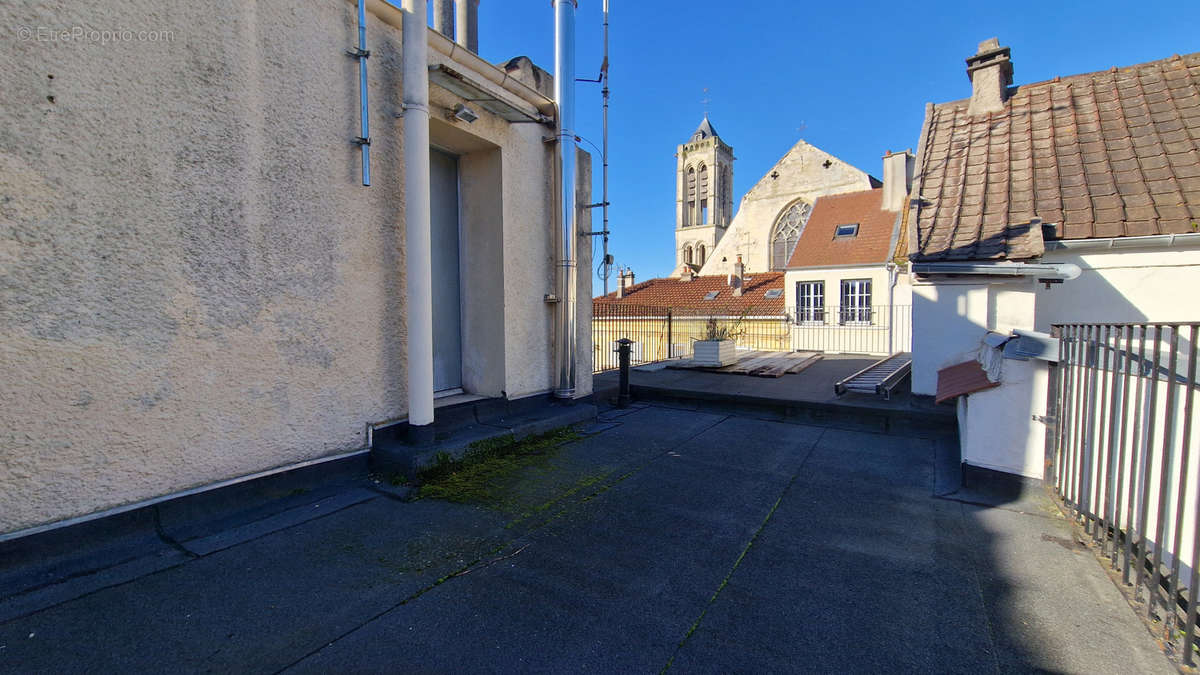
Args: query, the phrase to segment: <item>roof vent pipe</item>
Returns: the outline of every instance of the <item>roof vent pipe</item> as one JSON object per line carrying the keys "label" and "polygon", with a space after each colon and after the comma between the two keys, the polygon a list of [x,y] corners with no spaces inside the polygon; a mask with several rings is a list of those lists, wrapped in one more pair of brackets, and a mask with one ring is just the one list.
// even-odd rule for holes
{"label": "roof vent pipe", "polygon": [[554,0],[555,16],[555,60],[554,97],[557,108],[557,158],[559,191],[556,217],[559,234],[559,296],[563,300],[556,305],[557,311],[555,341],[556,375],[555,398],[570,399],[574,397],[576,378],[576,347],[577,329],[575,313],[576,299],[576,267],[575,252],[577,233],[576,174],[576,147],[574,138],[575,108],[575,23],[576,0]]}

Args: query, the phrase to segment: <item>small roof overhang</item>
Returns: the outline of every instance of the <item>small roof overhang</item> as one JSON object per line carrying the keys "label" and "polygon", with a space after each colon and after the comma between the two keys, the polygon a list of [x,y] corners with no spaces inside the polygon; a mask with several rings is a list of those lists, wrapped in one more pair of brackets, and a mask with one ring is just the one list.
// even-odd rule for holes
{"label": "small roof overhang", "polygon": [[467,102],[473,103],[511,123],[530,123],[551,124],[554,120],[536,110],[529,110],[513,102],[508,101],[461,73],[443,64],[436,64],[429,67],[429,81],[458,96]]}

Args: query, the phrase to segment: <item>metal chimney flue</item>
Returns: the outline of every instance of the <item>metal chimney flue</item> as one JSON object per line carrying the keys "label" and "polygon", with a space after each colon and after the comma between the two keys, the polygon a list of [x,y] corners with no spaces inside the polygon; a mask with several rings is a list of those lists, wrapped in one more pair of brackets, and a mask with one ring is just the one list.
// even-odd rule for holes
{"label": "metal chimney flue", "polygon": [[554,98],[557,109],[557,157],[559,190],[556,217],[559,240],[558,284],[561,301],[557,305],[555,341],[556,372],[555,397],[569,399],[574,397],[576,385],[576,357],[577,329],[575,313],[576,303],[576,261],[577,219],[575,126],[575,24],[576,0],[553,0],[555,12],[555,61]]}

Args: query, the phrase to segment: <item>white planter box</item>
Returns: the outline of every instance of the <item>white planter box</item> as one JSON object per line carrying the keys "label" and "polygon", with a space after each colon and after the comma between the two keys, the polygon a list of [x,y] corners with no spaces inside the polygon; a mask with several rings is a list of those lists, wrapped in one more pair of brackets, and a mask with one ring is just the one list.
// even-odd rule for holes
{"label": "white planter box", "polygon": [[694,341],[693,350],[693,361],[698,365],[710,367],[723,367],[736,362],[736,352],[735,341],[729,340],[713,341],[709,340]]}

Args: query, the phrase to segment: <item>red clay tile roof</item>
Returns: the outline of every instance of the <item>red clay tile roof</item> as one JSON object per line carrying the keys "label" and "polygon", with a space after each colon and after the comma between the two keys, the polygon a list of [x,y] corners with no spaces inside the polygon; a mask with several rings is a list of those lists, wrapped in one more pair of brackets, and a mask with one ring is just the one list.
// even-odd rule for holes
{"label": "red clay tile roof", "polygon": [[[747,274],[745,291],[741,297],[735,297],[725,275],[695,276],[690,283],[673,278],[657,278],[635,284],[625,290],[625,298],[617,299],[615,292],[593,299],[593,305],[621,305],[635,307],[669,308],[694,311],[701,314],[730,315],[744,314],[762,316],[783,314],[785,310],[785,297],[765,298],[765,293],[772,289],[783,289],[784,277],[783,272]],[[718,295],[712,300],[704,300],[705,295],[713,291],[718,291]]]}
{"label": "red clay tile roof", "polygon": [[938,371],[937,390],[935,400],[938,404],[962,395],[970,394],[999,386],[999,383],[990,381],[979,362],[972,360],[944,368]]}
{"label": "red clay tile roof", "polygon": [[1043,254],[1042,228],[1028,223],[1036,217],[1047,224],[1046,238],[1081,239],[1193,232],[1200,210],[1200,52],[1123,68],[1066,77],[1013,89],[1001,112],[968,116],[968,99],[927,107],[917,170],[916,250],[909,252],[914,260],[1027,259]]}
{"label": "red clay tile roof", "polygon": [[[898,212],[880,210],[883,189],[871,190],[820,197],[816,202],[787,267],[792,268],[837,265],[884,263],[890,258],[892,239],[897,222]],[[836,238],[835,233],[838,225],[859,223],[858,235],[852,237]]]}

